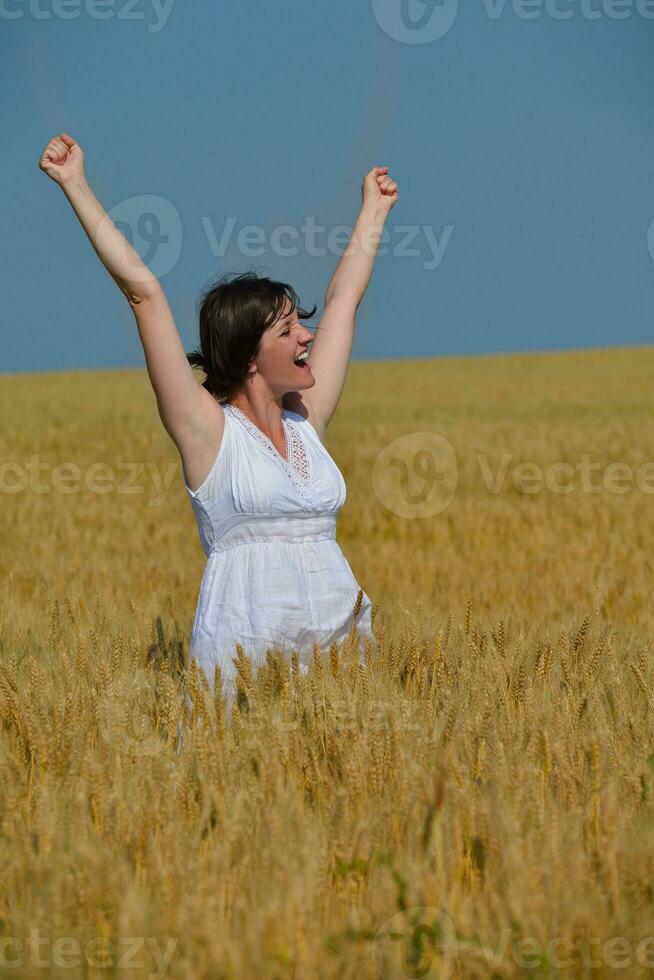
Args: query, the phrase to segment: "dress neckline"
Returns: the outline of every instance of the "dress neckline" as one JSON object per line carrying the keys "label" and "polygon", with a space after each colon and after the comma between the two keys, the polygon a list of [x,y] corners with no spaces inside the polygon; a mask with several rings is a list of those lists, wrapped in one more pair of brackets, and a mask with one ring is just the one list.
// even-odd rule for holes
{"label": "dress neckline", "polygon": [[230,403],[224,403],[223,408],[229,409],[232,417],[253,436],[255,440],[280,466],[304,496],[307,494],[311,480],[311,467],[308,454],[303,440],[293,420],[287,417],[288,410],[282,408],[282,422],[285,438],[286,458],[282,455],[274,444],[250,418],[237,406]]}
{"label": "dress neckline", "polygon": [[231,403],[225,403],[224,408],[229,408],[238,415],[239,419],[242,419],[245,425],[248,430],[255,429],[255,438],[263,439],[275,452],[284,464],[290,465],[291,461],[290,458],[289,439],[286,422],[283,408],[281,418],[285,444],[285,456],[282,455],[269,437],[237,406]]}

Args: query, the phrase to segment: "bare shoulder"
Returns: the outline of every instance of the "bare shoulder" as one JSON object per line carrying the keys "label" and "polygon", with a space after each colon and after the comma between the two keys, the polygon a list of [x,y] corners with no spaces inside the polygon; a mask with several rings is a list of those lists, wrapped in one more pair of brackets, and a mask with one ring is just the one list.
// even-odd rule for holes
{"label": "bare shoulder", "polygon": [[222,405],[201,385],[200,410],[193,420],[180,432],[176,434],[175,440],[182,462],[184,478],[189,489],[194,490],[201,486],[215,464],[222,444],[225,426],[225,415]]}
{"label": "bare shoulder", "polygon": [[283,396],[282,402],[283,408],[298,414],[308,421],[316,431],[321,442],[324,442],[325,432],[325,427],[324,423],[317,413],[311,399],[309,391],[298,392],[289,392]]}

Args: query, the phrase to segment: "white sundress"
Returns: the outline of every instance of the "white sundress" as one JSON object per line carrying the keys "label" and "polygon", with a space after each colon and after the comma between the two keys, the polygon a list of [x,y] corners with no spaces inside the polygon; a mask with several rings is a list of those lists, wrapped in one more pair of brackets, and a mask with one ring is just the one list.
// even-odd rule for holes
{"label": "white sundress", "polygon": [[205,673],[212,691],[215,664],[220,664],[224,695],[230,702],[236,694],[236,642],[240,644],[254,667],[265,662],[267,648],[280,647],[290,659],[291,650],[297,651],[301,669],[305,672],[313,657],[314,641],[323,646],[344,639],[354,627],[376,647],[371,621],[372,603],[364,592],[356,623],[353,617],[359,586],[336,540],[336,519],[346,497],[345,480],[310,422],[297,413],[282,409],[282,423],[286,437],[287,459],[283,458],[269,438],[236,405],[222,404],[225,417],[224,434],[216,460],[201,486],[193,492],[184,481],[196,517],[201,543],[208,558],[201,583],[190,643],[190,655]]}

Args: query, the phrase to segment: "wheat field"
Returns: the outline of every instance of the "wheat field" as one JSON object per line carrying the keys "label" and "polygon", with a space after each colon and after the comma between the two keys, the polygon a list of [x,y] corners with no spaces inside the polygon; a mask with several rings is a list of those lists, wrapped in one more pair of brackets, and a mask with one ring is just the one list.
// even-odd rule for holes
{"label": "wheat field", "polygon": [[[145,369],[3,376],[0,391],[2,446],[0,685],[0,977],[322,978],[648,976],[654,967],[654,666],[651,653],[654,466],[654,348],[352,364],[344,393],[325,440],[348,485],[337,536],[357,579],[375,603],[376,651],[356,637],[316,653],[307,675],[273,651],[258,672],[239,654],[239,697],[231,717],[188,661],[188,643],[204,560],[175,448],[161,425]],[[404,464],[404,503],[395,504],[380,487],[379,458],[396,440],[412,449]],[[450,454],[450,473],[434,478],[426,451],[434,434]],[[439,511],[422,517],[420,501],[432,485],[446,496]],[[184,683],[198,708],[192,717],[185,706]]]}

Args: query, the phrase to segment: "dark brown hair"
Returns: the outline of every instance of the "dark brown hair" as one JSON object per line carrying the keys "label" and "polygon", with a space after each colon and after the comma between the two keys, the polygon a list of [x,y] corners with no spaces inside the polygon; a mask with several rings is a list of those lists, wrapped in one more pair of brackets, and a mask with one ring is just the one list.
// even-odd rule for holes
{"label": "dark brown hair", "polygon": [[258,352],[263,332],[278,319],[284,308],[286,299],[290,300],[300,319],[308,319],[314,316],[317,306],[310,311],[301,310],[298,295],[289,284],[276,281],[252,271],[242,273],[228,274],[211,284],[200,297],[199,322],[200,348],[186,355],[190,364],[201,368],[206,376],[203,386],[221,402],[227,401],[248,376],[249,365]]}

